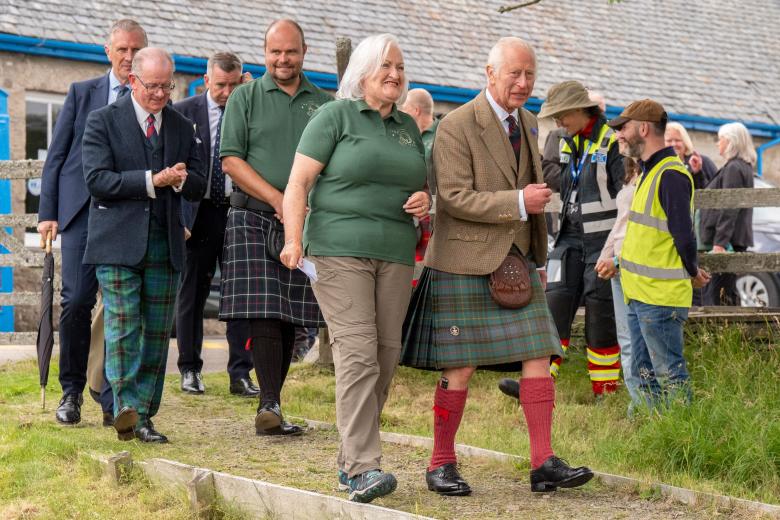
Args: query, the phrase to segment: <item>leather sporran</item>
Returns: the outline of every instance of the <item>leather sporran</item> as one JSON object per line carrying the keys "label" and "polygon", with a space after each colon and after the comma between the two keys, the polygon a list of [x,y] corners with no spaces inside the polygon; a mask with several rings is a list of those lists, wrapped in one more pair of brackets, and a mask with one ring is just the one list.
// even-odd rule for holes
{"label": "leather sporran", "polygon": [[533,294],[530,276],[530,265],[525,257],[510,250],[509,255],[494,272],[490,274],[489,287],[493,300],[502,307],[513,309],[518,309],[524,307],[531,301]]}
{"label": "leather sporran", "polygon": [[274,218],[272,216],[271,221],[270,230],[266,242],[266,249],[268,257],[277,262],[281,263],[280,257],[285,241],[283,225]]}

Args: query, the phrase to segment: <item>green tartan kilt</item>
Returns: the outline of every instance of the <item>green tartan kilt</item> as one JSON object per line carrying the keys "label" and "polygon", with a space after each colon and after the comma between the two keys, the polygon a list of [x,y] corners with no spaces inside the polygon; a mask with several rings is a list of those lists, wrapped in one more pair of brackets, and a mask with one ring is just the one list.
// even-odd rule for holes
{"label": "green tartan kilt", "polygon": [[563,355],[557,330],[549,310],[539,275],[534,269],[531,273],[533,296],[531,303],[521,309],[507,309],[496,304],[489,293],[489,275],[461,275],[444,272],[425,267],[423,271],[410,303],[403,327],[403,346],[400,364],[421,369],[436,370],[447,368],[472,367],[504,371],[515,371],[520,369],[524,360]]}

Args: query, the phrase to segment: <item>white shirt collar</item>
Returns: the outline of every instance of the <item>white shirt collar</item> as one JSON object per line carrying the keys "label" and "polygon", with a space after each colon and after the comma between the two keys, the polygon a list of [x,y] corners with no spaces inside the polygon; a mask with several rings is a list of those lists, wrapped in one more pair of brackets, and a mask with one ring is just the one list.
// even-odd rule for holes
{"label": "white shirt collar", "polygon": [[[146,131],[147,125],[146,121],[150,113],[140,106],[134,96],[134,93],[131,93],[131,98],[135,112],[136,117],[139,124],[144,132]],[[152,114],[155,118],[155,128],[159,134],[162,121],[162,111]]]}
{"label": "white shirt collar", "polygon": [[[118,79],[114,73],[113,68],[109,70],[109,87],[111,91],[113,91],[117,89],[117,87],[123,86],[119,79]],[[129,84],[125,84],[128,86],[129,88]]]}
{"label": "white shirt collar", "polygon": [[207,90],[207,95],[206,95],[208,110],[212,112],[219,111],[219,106],[217,102],[212,99],[211,95],[210,90]]}
{"label": "white shirt collar", "polygon": [[514,115],[516,122],[519,122],[519,112],[516,108],[512,113],[508,112],[495,101],[490,92],[486,87],[485,91],[487,99],[491,107],[496,114],[499,120],[504,123],[506,119],[509,115]]}

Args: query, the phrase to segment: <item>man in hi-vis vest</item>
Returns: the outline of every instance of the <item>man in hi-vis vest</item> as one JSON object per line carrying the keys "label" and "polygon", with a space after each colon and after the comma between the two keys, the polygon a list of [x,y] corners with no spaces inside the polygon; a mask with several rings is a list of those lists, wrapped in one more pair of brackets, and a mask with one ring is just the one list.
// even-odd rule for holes
{"label": "man in hi-vis vest", "polygon": [[677,157],[673,149],[664,145],[664,133],[668,115],[659,103],[646,99],[631,104],[619,116],[608,123],[616,132],[621,154],[638,160],[642,170],[630,210],[626,234],[619,261],[624,296],[629,308],[628,315],[634,371],[639,376],[641,400],[650,407],[669,404],[675,397],[690,402],[689,376],[683,354],[683,326],[692,302],[692,288],[707,285],[710,275],[698,267],[696,245],[692,219],[693,207],[693,181],[685,166]]}

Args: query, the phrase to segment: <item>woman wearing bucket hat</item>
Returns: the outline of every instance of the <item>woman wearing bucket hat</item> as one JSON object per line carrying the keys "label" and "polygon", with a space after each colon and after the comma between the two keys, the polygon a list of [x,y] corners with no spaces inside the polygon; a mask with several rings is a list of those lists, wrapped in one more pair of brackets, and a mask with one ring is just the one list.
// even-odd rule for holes
{"label": "woman wearing bucket hat", "polygon": [[[610,283],[598,277],[594,267],[617,215],[615,197],[624,184],[624,166],[612,129],[607,126],[603,111],[589,96],[588,90],[578,81],[567,81],[551,86],[539,114],[539,118],[552,117],[557,125],[566,131],[560,145],[560,193],[563,204],[553,250],[549,256],[547,268],[548,280],[546,291],[547,301],[556,324],[564,354],[568,348],[572,322],[580,302],[584,299],[588,368],[593,392],[597,398],[617,388],[620,368],[619,355],[620,348],[617,341]],[[515,397],[520,389],[515,381],[501,380],[500,387],[506,393]],[[551,362],[551,374],[556,377],[562,358],[554,356]]]}

